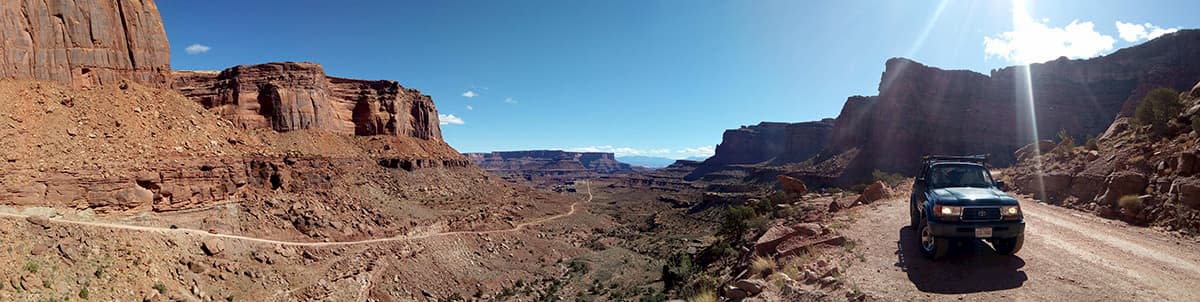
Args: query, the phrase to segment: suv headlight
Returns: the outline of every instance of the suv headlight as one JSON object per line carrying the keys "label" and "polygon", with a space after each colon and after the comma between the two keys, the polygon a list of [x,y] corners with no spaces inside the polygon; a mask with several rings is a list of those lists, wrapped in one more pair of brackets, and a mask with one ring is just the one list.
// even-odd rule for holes
{"label": "suv headlight", "polygon": [[1006,220],[1014,220],[1022,218],[1022,212],[1019,205],[1013,206],[1004,206],[1000,208],[1002,217]]}
{"label": "suv headlight", "polygon": [[962,211],[963,208],[960,206],[952,206],[934,205],[933,211],[936,217],[941,218],[939,219],[957,220],[961,219]]}

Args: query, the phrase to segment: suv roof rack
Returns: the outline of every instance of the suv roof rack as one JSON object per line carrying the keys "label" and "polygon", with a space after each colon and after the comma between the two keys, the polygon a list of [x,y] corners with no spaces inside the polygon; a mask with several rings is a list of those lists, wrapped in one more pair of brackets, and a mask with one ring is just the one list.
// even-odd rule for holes
{"label": "suv roof rack", "polygon": [[939,162],[969,162],[983,164],[987,164],[989,154],[979,154],[975,155],[956,156],[946,155],[927,155],[922,157],[923,163],[928,164]]}

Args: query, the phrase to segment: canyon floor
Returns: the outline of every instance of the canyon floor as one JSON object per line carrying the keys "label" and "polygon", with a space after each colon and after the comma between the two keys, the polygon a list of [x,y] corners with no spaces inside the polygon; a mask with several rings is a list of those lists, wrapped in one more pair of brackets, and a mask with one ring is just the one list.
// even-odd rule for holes
{"label": "canyon floor", "polygon": [[861,260],[847,270],[848,282],[874,297],[889,301],[954,300],[1119,301],[1195,301],[1200,298],[1194,286],[1200,283],[1200,243],[1143,227],[1129,226],[1124,222],[1100,218],[1084,212],[1044,204],[1025,198],[1021,199],[1027,224],[1024,248],[1015,256],[998,255],[985,243],[960,248],[949,259],[933,262],[921,257],[913,229],[908,226],[906,195],[870,205],[859,212],[853,224],[845,230],[847,237],[857,240]]}

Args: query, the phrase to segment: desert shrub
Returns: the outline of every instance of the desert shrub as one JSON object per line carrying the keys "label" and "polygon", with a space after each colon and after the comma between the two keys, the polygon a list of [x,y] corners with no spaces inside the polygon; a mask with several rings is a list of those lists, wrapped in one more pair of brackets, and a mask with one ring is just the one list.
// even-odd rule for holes
{"label": "desert shrub", "polygon": [[1118,206],[1123,209],[1127,211],[1132,213],[1136,213],[1143,209],[1144,205],[1142,200],[1139,196],[1135,195],[1126,195],[1119,198],[1118,202]]}
{"label": "desert shrub", "polygon": [[1069,155],[1074,149],[1076,147],[1074,139],[1067,133],[1065,129],[1061,129],[1057,134],[1060,140],[1060,142],[1055,148],[1052,152],[1056,154],[1063,155]]}
{"label": "desert shrub", "polygon": [[729,235],[734,235],[738,238],[749,229],[749,221],[756,216],[754,209],[746,206],[733,206],[728,209],[724,221],[721,226],[721,233]]}
{"label": "desert shrub", "polygon": [[1088,135],[1085,142],[1085,148],[1089,150],[1099,150],[1097,137],[1096,139],[1094,136]]}
{"label": "desert shrub", "polygon": [[1198,134],[1200,134],[1200,115],[1196,115],[1198,116],[1193,116],[1191,119],[1191,124],[1193,131],[1197,133]]}
{"label": "desert shrub", "polygon": [[166,293],[166,289],[165,284],[164,284],[161,282],[156,282],[153,287],[159,294],[164,294]]}
{"label": "desert shrub", "polygon": [[89,298],[90,294],[89,290],[87,287],[83,287],[79,290],[78,295],[78,297],[86,300],[87,299]]}
{"label": "desert shrub", "polygon": [[749,269],[750,269],[751,276],[762,276],[767,274],[773,271],[776,267],[776,263],[774,259],[769,257],[755,256],[751,261]]}
{"label": "desert shrub", "polygon": [[27,261],[24,265],[24,269],[29,272],[33,273],[37,273],[40,267],[38,263],[31,261]]}
{"label": "desert shrub", "polygon": [[1183,105],[1180,101],[1178,92],[1173,89],[1164,87],[1153,90],[1146,95],[1138,105],[1135,112],[1134,121],[1139,125],[1150,125],[1153,133],[1156,135],[1161,135],[1165,133],[1168,127],[1169,121],[1178,115],[1183,109]]}
{"label": "desert shrub", "polygon": [[857,193],[861,193],[866,190],[866,188],[870,185],[863,183],[865,184],[860,184],[854,185],[848,188],[849,191]]}
{"label": "desert shrub", "polygon": [[664,287],[669,290],[684,285],[691,276],[694,271],[695,267],[691,256],[685,253],[677,253],[672,255],[668,261],[662,268],[662,279],[664,282]]}
{"label": "desert shrub", "polygon": [[881,181],[891,187],[894,187],[905,180],[906,177],[898,173],[889,173],[881,171],[877,169],[872,172],[873,179],[877,181]]}
{"label": "desert shrub", "polygon": [[706,291],[700,292],[688,298],[687,302],[717,302],[718,300],[716,293],[712,290],[708,290]]}

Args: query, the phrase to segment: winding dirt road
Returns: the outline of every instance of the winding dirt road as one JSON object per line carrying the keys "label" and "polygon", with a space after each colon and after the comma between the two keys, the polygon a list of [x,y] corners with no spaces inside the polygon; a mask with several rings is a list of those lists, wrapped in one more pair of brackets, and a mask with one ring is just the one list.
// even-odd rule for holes
{"label": "winding dirt road", "polygon": [[845,276],[850,283],[873,296],[895,301],[929,300],[1130,301],[1200,301],[1200,244],[1144,228],[1129,226],[1122,222],[1103,219],[1082,212],[1021,199],[1027,223],[1025,247],[1015,256],[998,255],[985,242],[961,248],[945,260],[934,263],[920,256],[915,232],[907,226],[907,199],[889,199],[858,210],[856,220],[846,231],[847,236],[858,242],[855,252],[864,257],[854,259]]}
{"label": "winding dirt road", "polygon": [[[220,238],[252,242],[290,246],[322,247],[355,245],[415,240],[440,237],[463,235],[478,235],[504,233],[519,231],[526,227],[540,224],[570,216],[576,213],[578,204],[589,202],[593,199],[589,181],[582,181],[588,188],[588,199],[581,201],[577,201],[571,204],[567,212],[540,218],[530,221],[523,222],[506,229],[479,231],[460,231],[432,233],[417,235],[402,235],[390,237],[351,241],[307,242],[288,241],[220,233],[210,233],[202,230],[183,228],[171,228],[144,226],[105,222],[72,220],[66,219],[49,219],[52,223],[69,224],[103,228],[162,233],[167,234],[180,234]],[[0,212],[0,217],[23,219],[32,216],[16,213]]]}

